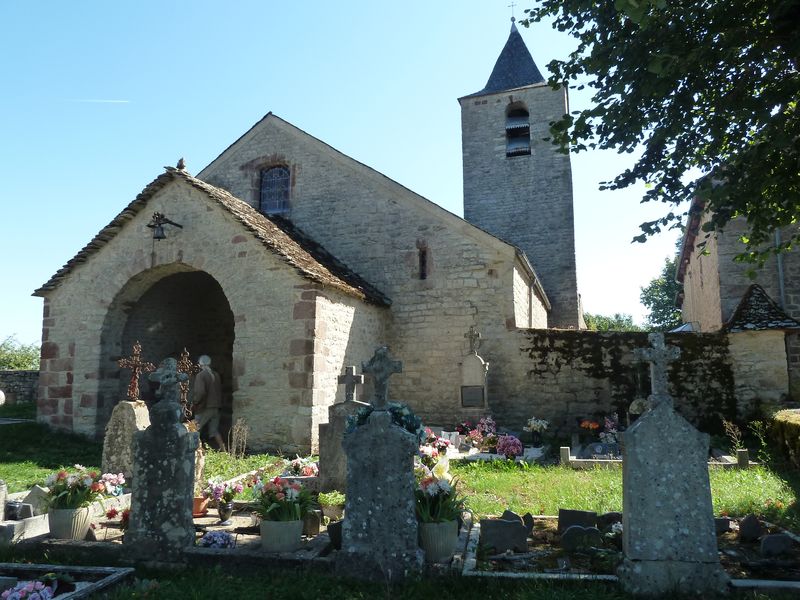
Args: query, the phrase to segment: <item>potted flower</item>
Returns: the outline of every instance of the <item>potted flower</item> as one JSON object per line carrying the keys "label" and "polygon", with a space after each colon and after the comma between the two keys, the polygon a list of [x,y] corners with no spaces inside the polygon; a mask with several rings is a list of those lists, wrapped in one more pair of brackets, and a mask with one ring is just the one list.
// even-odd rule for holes
{"label": "potted flower", "polygon": [[234,507],[233,501],[237,495],[243,491],[243,485],[239,483],[224,482],[219,478],[214,478],[208,481],[208,484],[203,493],[210,500],[215,502],[218,510],[219,518],[221,524],[228,524],[233,513]]}
{"label": "potted flower", "polygon": [[502,435],[498,438],[497,447],[497,453],[503,455],[508,459],[513,460],[518,456],[522,455],[523,451],[523,446],[520,440],[516,437],[512,435]]}
{"label": "potted flower", "polygon": [[345,504],[346,499],[344,494],[333,489],[331,492],[324,493],[320,493],[318,497],[318,504],[320,505],[331,544],[335,550],[341,549],[342,529]]}
{"label": "potted flower", "polygon": [[416,516],[419,522],[421,546],[425,550],[426,562],[432,563],[443,562],[452,555],[458,539],[458,521],[464,508],[464,499],[457,496],[456,483],[448,473],[448,461],[444,457],[434,467],[429,474],[421,478],[415,491]]}
{"label": "potted flower", "polygon": [[84,539],[90,526],[91,513],[90,508],[92,503],[103,498],[104,494],[117,495],[121,492],[124,479],[122,474],[113,475],[109,474],[101,475],[95,471],[90,471],[85,467],[78,464],[74,465],[76,472],[70,472],[63,470],[49,476],[46,481],[48,489],[48,517],[51,535],[61,539]]}
{"label": "potted flower", "polygon": [[531,442],[534,447],[542,447],[542,433],[549,428],[549,422],[543,419],[539,419],[534,416],[529,419],[523,429],[525,431],[530,433]]}
{"label": "potted flower", "polygon": [[319,475],[318,463],[314,461],[309,457],[305,458],[297,457],[291,461],[288,461],[287,467],[281,476],[288,477],[310,477]]}
{"label": "potted flower", "polygon": [[258,479],[254,485],[257,503],[256,512],[261,518],[261,538],[262,546],[265,550],[273,552],[285,552],[295,550],[299,545],[301,538],[303,526],[303,517],[309,512],[312,503],[310,493],[299,482],[291,482],[276,476],[274,479],[265,481]]}
{"label": "potted flower", "polygon": [[493,433],[483,435],[483,439],[481,445],[481,450],[493,454],[497,452],[498,436]]}

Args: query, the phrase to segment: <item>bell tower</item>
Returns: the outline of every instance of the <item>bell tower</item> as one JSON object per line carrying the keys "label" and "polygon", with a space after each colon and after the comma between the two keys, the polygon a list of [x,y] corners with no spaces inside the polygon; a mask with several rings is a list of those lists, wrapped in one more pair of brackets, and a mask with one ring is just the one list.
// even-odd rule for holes
{"label": "bell tower", "polygon": [[578,328],[582,321],[576,278],[572,179],[569,154],[560,154],[554,145],[542,139],[549,136],[549,124],[569,112],[566,88],[554,90],[547,85],[517,29],[512,16],[511,32],[485,87],[477,92],[458,99],[461,106],[464,197],[464,216],[467,221],[512,244],[524,251],[541,281],[552,306],[548,319],[548,327]]}

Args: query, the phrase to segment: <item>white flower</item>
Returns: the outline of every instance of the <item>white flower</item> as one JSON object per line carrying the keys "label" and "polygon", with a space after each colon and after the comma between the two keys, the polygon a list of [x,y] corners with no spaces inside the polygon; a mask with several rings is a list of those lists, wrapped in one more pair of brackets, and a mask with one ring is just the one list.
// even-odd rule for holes
{"label": "white flower", "polygon": [[442,457],[434,466],[432,470],[432,474],[439,480],[443,480],[448,482],[452,479],[449,473],[449,461],[446,457]]}
{"label": "white flower", "polygon": [[286,488],[285,491],[286,499],[290,501],[293,501],[297,499],[299,495],[299,491],[295,489],[291,488]]}

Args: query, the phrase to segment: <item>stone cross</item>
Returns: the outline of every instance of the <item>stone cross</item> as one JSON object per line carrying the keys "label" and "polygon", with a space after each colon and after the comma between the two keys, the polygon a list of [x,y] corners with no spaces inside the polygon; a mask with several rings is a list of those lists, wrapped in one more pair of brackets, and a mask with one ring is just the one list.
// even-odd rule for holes
{"label": "stone cross", "polygon": [[142,347],[138,339],[133,346],[132,356],[119,359],[117,362],[118,366],[123,369],[128,369],[132,371],[131,378],[127,391],[127,399],[132,402],[137,402],[140,400],[139,395],[139,378],[143,372],[152,372],[156,366],[149,362],[142,362],[141,357]]}
{"label": "stone cross", "polygon": [[355,388],[356,384],[363,384],[364,380],[364,376],[355,374],[355,366],[346,366],[344,375],[338,376],[338,384],[345,384],[345,402],[352,402],[356,400],[356,395]]}
{"label": "stone cross", "polygon": [[178,386],[180,382],[188,381],[188,375],[178,371],[176,358],[165,358],[159,365],[158,369],[149,376],[149,380],[158,382],[160,385],[156,395],[161,399],[159,403],[172,404],[178,405],[179,399],[179,393]]}
{"label": "stone cross", "polygon": [[668,365],[680,356],[680,349],[674,346],[666,347],[664,333],[650,333],[648,339],[652,348],[637,348],[634,354],[637,360],[650,362],[651,384],[651,394],[650,399],[653,406],[662,402],[667,402],[671,405],[672,399],[668,391]]}
{"label": "stone cross", "polygon": [[388,379],[392,374],[402,372],[402,362],[392,360],[389,356],[389,352],[388,347],[383,346],[378,348],[372,358],[367,362],[362,364],[362,372],[371,374],[374,380],[374,399],[373,403],[376,409],[381,410],[386,410],[388,391]]}
{"label": "stone cross", "polygon": [[474,326],[470,326],[468,333],[465,334],[464,337],[469,340],[470,352],[472,353],[476,353],[480,346],[481,340],[481,334],[476,330]]}
{"label": "stone cross", "polygon": [[[189,378],[200,371],[200,366],[191,361],[188,350],[184,348],[177,363],[177,371],[180,373],[185,373]],[[188,380],[179,382],[180,398],[180,402],[185,416],[189,418],[190,414],[188,398],[190,383]]]}

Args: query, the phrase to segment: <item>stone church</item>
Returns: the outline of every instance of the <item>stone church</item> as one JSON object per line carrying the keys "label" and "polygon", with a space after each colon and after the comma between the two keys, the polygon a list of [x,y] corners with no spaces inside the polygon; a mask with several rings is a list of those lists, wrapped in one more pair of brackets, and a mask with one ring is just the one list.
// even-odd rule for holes
{"label": "stone church", "polygon": [[188,349],[193,360],[207,353],[222,376],[228,419],[245,418],[251,429],[249,446],[305,452],[316,449],[318,425],[327,421],[328,407],[344,395],[336,380],[346,365],[359,365],[384,343],[405,366],[391,381],[390,397],[409,404],[428,422],[448,425],[490,407],[463,407],[459,366],[470,346],[464,335],[473,325],[482,335],[481,355],[491,364],[488,403],[509,401],[525,387],[518,376],[504,370],[520,351],[519,329],[584,327],[576,280],[570,159],[545,141],[549,124],[567,112],[567,91],[549,88],[514,25],[485,87],[461,98],[465,219],[460,218],[270,112],[195,176],[182,167],[166,169],[34,294],[45,300],[37,419],[53,426],[92,436],[101,435],[114,404],[124,398],[129,374],[116,364],[140,340],[144,359],[154,362]]}

